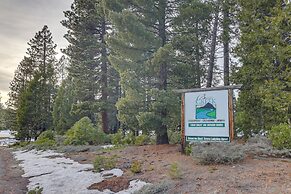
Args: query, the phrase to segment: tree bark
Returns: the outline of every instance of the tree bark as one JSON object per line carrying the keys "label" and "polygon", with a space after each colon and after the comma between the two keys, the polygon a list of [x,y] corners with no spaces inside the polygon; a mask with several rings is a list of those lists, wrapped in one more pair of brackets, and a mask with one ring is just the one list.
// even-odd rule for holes
{"label": "tree bark", "polygon": [[107,63],[108,63],[107,58],[107,51],[105,45],[106,45],[105,41],[106,29],[106,22],[104,17],[102,22],[101,37],[102,44],[101,57],[102,58],[101,65],[101,96],[102,106],[101,113],[102,125],[102,129],[105,133],[109,133],[108,124],[108,115],[106,105],[107,107],[108,101],[108,85],[107,70],[108,72]]}
{"label": "tree bark", "polygon": [[[162,48],[166,43],[166,11],[167,1],[165,0],[159,0],[159,37],[161,38],[162,42]],[[159,82],[158,89],[161,90],[166,90],[167,88],[167,65],[166,63],[162,63],[160,66],[159,73]],[[167,125],[161,121],[161,125],[156,134],[157,136],[156,143],[159,144],[168,144],[169,142],[167,132]],[[167,117],[167,110],[164,106],[160,112],[160,115],[162,119],[162,120]]]}
{"label": "tree bark", "polygon": [[229,34],[230,33],[229,26],[230,24],[229,19],[230,21],[229,14],[229,10],[228,1],[225,1],[223,7],[223,44],[224,62],[224,86],[229,85],[229,49],[229,43],[230,39]]}
{"label": "tree bark", "polygon": [[206,87],[211,87],[212,85],[213,75],[214,63],[215,59],[216,43],[217,38],[218,22],[219,16],[218,18],[219,12],[218,10],[215,15],[213,27],[212,36],[211,45],[210,56],[209,65],[207,73],[207,80]]}

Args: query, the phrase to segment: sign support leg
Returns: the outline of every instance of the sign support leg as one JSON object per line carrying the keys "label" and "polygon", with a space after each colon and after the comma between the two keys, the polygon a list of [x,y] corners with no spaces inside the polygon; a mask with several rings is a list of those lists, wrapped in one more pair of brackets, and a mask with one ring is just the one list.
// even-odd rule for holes
{"label": "sign support leg", "polygon": [[186,140],[185,137],[185,95],[183,92],[181,99],[181,139],[182,153],[185,153]]}
{"label": "sign support leg", "polygon": [[233,93],[232,89],[229,89],[228,92],[228,104],[229,120],[229,130],[230,142],[234,140],[234,121],[233,106]]}

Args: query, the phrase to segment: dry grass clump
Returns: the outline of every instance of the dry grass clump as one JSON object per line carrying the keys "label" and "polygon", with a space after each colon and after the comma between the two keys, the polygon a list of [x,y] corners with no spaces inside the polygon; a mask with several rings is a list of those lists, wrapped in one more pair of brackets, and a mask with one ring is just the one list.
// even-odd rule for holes
{"label": "dry grass clump", "polygon": [[173,179],[182,179],[182,174],[180,166],[176,163],[174,163],[170,165],[169,172],[168,172],[170,177]]}
{"label": "dry grass clump", "polygon": [[246,154],[255,155],[263,157],[267,157],[286,158],[291,158],[291,149],[287,149],[285,148],[281,149],[277,149],[272,146],[272,142],[267,137],[261,136],[256,136],[249,138],[247,142],[243,145],[243,149]]}
{"label": "dry grass clump", "polygon": [[244,148],[240,145],[236,145],[227,143],[201,143],[199,144],[194,144],[192,150],[192,156],[196,159],[198,159],[199,163],[200,163],[204,165],[217,164],[223,164],[228,165],[240,162],[241,161],[245,158],[245,155],[243,149]]}
{"label": "dry grass clump", "polygon": [[168,193],[168,192],[170,188],[171,183],[168,181],[165,181],[161,182],[157,184],[150,184],[146,185],[140,190],[133,193],[134,194],[163,194]]}
{"label": "dry grass clump", "polygon": [[191,155],[192,155],[194,159],[198,159],[199,163],[206,165],[213,164],[224,164],[228,165],[240,162],[244,159],[246,155],[253,156],[266,157],[287,158],[291,158],[291,149],[280,149],[282,150],[277,149],[272,146],[272,142],[266,137],[262,136],[255,136],[248,139],[248,141],[243,144],[234,142],[232,143],[213,143],[215,142],[207,143],[198,143],[192,144],[192,151]]}

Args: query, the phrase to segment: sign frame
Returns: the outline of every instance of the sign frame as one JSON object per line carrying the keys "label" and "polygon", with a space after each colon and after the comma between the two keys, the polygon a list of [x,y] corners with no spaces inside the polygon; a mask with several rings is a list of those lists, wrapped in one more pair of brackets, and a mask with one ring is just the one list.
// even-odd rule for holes
{"label": "sign frame", "polygon": [[[228,101],[227,105],[228,117],[228,129],[229,133],[228,135],[228,139],[227,143],[233,141],[234,137],[234,124],[233,103],[233,89],[239,89],[243,86],[241,85],[232,85],[230,86],[215,87],[209,88],[200,88],[188,89],[176,90],[176,92],[181,93],[182,93],[181,100],[181,139],[182,151],[185,152],[186,143],[188,142],[192,142],[188,135],[188,137],[187,138],[185,131],[185,94],[191,92],[203,92],[221,90],[227,90]],[[218,137],[213,136],[212,139],[199,139],[201,140],[196,139],[197,141],[204,142],[218,142],[214,139]],[[222,139],[220,139],[219,142],[226,142]],[[195,138],[199,138],[198,137],[194,137],[194,141],[195,143]]]}

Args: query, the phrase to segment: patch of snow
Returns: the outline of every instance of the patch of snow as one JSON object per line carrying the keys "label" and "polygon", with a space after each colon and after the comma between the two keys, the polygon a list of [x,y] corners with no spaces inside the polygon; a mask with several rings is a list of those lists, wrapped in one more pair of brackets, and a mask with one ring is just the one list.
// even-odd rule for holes
{"label": "patch of snow", "polygon": [[14,138],[16,137],[14,136],[12,131],[8,130],[4,130],[0,131],[0,146],[8,146],[13,144],[17,142],[18,141]]}
{"label": "patch of snow", "polygon": [[139,190],[144,186],[148,184],[150,184],[143,181],[137,180],[132,180],[131,182],[130,180],[130,185],[128,189],[123,191],[118,192],[118,194],[127,194],[132,193]]}
{"label": "patch of snow", "polygon": [[4,147],[11,145],[12,145],[17,142],[19,142],[15,139],[6,138],[4,139],[0,139],[0,146],[6,146]]}
{"label": "patch of snow", "polygon": [[[68,194],[74,193],[83,194],[105,194],[114,193],[108,190],[102,192],[97,190],[88,190],[87,188],[94,183],[100,182],[104,179],[101,173],[96,173],[92,172],[94,166],[90,164],[81,164],[74,161],[70,159],[63,157],[63,154],[57,153],[53,151],[40,151],[32,150],[30,151],[18,151],[14,152],[15,158],[21,161],[20,165],[23,169],[25,173],[23,176],[28,177],[30,182],[28,186],[28,190],[32,190],[38,186],[43,188],[43,194],[53,194],[57,193]],[[142,187],[147,183],[138,180],[130,181],[130,187],[126,190],[118,192],[120,194],[128,194],[140,189]],[[111,173],[118,177],[123,175],[123,171],[119,169],[113,169],[111,170],[102,172],[103,174],[107,173]]]}
{"label": "patch of snow", "polygon": [[113,145],[105,145],[101,146],[103,149],[111,148],[115,146]]}
{"label": "patch of snow", "polygon": [[0,131],[0,138],[15,138],[15,137],[12,132],[13,131],[7,130],[4,130]]}

